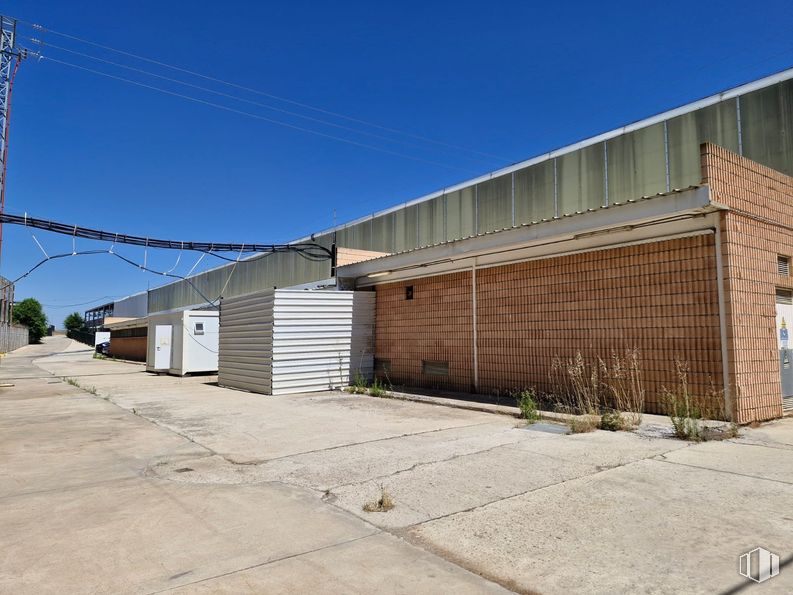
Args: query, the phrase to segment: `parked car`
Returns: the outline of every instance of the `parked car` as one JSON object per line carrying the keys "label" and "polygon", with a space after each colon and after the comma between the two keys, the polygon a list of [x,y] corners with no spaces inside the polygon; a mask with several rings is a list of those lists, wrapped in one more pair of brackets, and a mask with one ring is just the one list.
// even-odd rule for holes
{"label": "parked car", "polygon": [[96,353],[103,355],[108,356],[110,351],[110,341],[106,341],[96,345],[95,349]]}

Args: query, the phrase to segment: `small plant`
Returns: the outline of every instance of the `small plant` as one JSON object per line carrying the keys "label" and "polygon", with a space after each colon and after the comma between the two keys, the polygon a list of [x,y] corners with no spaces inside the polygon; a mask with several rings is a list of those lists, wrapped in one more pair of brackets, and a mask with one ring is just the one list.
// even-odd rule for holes
{"label": "small plant", "polygon": [[597,414],[602,400],[601,396],[602,386],[600,379],[598,366],[588,364],[579,350],[573,358],[563,359],[556,356],[553,361],[550,376],[559,405],[558,409],[566,413],[592,415]]}
{"label": "small plant", "polygon": [[375,378],[372,385],[369,389],[369,395],[376,397],[384,397],[386,394],[386,389],[384,384],[377,378]]}
{"label": "small plant", "polygon": [[98,391],[94,385],[89,387],[81,385],[76,379],[69,377],[64,377],[63,379],[68,384],[77,388],[85,391],[93,395],[98,395]]}
{"label": "small plant", "polygon": [[531,389],[525,389],[516,395],[517,404],[521,412],[522,417],[528,421],[528,423],[533,423],[539,420],[540,418],[537,405],[537,398],[534,389],[530,388]]}
{"label": "small plant", "polygon": [[569,419],[568,424],[572,433],[585,433],[594,431],[598,426],[597,416],[589,415],[582,415],[584,416],[573,417]]}
{"label": "small plant", "polygon": [[353,394],[367,394],[368,389],[365,387],[350,386],[343,389],[346,392]]}
{"label": "small plant", "polygon": [[360,370],[356,370],[353,379],[352,386],[360,388],[366,388],[368,383],[365,377],[361,374]]}
{"label": "small plant", "polygon": [[366,394],[367,390],[368,384],[365,377],[357,370],[354,375],[352,382],[350,386],[344,389],[347,392],[354,394]]}
{"label": "small plant", "polygon": [[645,391],[643,383],[641,365],[638,348],[626,349],[624,357],[613,350],[609,364],[598,356],[598,363],[607,401],[613,409],[625,414],[621,415],[623,427],[636,427],[640,424],[645,403]]}
{"label": "small plant", "polygon": [[395,505],[391,497],[382,484],[380,486],[380,495],[376,500],[364,504],[363,511],[368,512],[386,512],[394,508]]}
{"label": "small plant", "polygon": [[612,410],[602,413],[599,426],[601,430],[613,431],[618,431],[625,428],[625,422],[620,412],[616,410]]}
{"label": "small plant", "polygon": [[702,440],[703,418],[700,400],[690,394],[688,386],[688,367],[686,363],[676,360],[675,364],[678,380],[678,388],[674,392],[664,387],[662,399],[665,405],[674,429],[675,435],[679,438],[686,440],[698,441]]}

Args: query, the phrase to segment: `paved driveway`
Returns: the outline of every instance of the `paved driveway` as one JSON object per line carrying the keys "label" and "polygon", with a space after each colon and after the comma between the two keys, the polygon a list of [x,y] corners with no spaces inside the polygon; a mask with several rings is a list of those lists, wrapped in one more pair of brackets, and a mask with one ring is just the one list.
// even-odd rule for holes
{"label": "paved driveway", "polygon": [[[504,587],[525,593],[712,593],[750,584],[737,574],[738,554],[762,545],[786,559],[793,553],[793,419],[773,422],[732,441],[694,445],[670,439],[602,432],[570,436],[527,429],[509,417],[424,404],[335,393],[271,397],[218,388],[211,377],[174,378],[147,374],[139,365],[92,359],[89,350],[59,337],[43,345],[24,348],[1,360],[0,379],[17,385],[0,392],[0,592],[156,592],[168,590],[219,592],[497,592]],[[766,593],[793,591],[793,564],[760,588]],[[396,505],[389,513],[362,511],[385,490]]]}

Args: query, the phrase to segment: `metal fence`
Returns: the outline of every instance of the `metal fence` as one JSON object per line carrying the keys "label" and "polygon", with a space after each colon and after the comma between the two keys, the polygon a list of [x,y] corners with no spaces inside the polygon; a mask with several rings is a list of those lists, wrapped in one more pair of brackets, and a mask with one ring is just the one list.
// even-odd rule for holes
{"label": "metal fence", "polygon": [[0,353],[4,353],[9,352],[29,344],[29,332],[27,327],[19,325],[0,324]]}
{"label": "metal fence", "polygon": [[67,337],[76,341],[83,343],[92,347],[96,346],[95,345],[95,332],[91,331],[82,331],[69,330],[67,333]]}

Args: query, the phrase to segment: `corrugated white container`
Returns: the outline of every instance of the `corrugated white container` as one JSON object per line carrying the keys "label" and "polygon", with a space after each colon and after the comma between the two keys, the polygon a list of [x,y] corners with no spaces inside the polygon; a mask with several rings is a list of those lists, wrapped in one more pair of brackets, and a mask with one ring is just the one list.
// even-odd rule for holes
{"label": "corrugated white container", "polygon": [[220,310],[220,333],[218,371],[219,385],[228,387],[275,395],[326,390],[348,384],[359,373],[369,381],[373,372],[375,292],[333,291],[313,291],[280,289],[260,292],[222,300]]}
{"label": "corrugated white container", "polygon": [[149,316],[147,320],[148,328],[147,351],[147,371],[164,372],[181,376],[191,373],[208,372],[216,372],[218,368],[219,312],[196,310]]}

